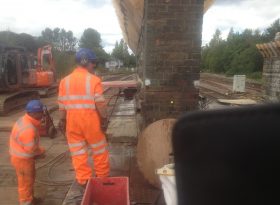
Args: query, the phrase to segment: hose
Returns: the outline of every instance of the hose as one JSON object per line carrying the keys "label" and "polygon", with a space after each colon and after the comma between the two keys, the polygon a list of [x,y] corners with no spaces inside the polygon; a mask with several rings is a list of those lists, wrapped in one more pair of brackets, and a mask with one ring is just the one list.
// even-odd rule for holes
{"label": "hose", "polygon": [[[36,170],[42,169],[43,168],[48,167],[48,176],[50,180],[40,180],[36,179],[35,182],[41,184],[51,186],[67,186],[72,184],[73,180],[58,181],[52,180],[50,174],[51,176],[51,170],[56,166],[54,165],[59,165],[63,163],[66,159],[67,153],[69,152],[68,150],[66,151],[61,153],[49,161],[44,164],[40,166],[36,167]],[[60,160],[64,159],[63,160],[63,161]]]}

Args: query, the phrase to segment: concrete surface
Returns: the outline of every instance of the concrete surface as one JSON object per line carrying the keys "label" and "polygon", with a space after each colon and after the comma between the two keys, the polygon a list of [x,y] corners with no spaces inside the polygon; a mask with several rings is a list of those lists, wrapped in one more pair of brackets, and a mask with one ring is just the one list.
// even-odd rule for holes
{"label": "concrete surface", "polygon": [[[37,169],[36,174],[35,192],[35,196],[40,197],[44,199],[42,205],[60,205],[62,202],[68,189],[69,189],[69,185],[57,186],[50,185],[48,186],[39,181],[52,184],[51,181],[53,180],[68,181],[73,179],[74,175],[71,164],[70,158],[66,157],[64,161],[62,161],[53,168],[52,168],[49,177],[48,174],[50,166],[42,167],[44,168]],[[13,168],[10,163],[10,159],[8,151],[9,132],[0,132],[0,194],[1,204],[6,205],[18,205],[17,181],[15,172]],[[41,145],[47,150],[46,154],[46,158],[37,160],[36,163],[36,167],[40,167],[49,161],[62,152],[68,149],[65,141],[62,136],[60,136],[54,139],[46,138],[41,138]]]}
{"label": "concrete surface", "polygon": [[116,105],[111,117],[110,118],[110,122],[106,133],[110,142],[134,142],[136,143],[139,131],[136,118],[135,104],[135,100],[125,100],[122,98],[120,99],[119,99]]}

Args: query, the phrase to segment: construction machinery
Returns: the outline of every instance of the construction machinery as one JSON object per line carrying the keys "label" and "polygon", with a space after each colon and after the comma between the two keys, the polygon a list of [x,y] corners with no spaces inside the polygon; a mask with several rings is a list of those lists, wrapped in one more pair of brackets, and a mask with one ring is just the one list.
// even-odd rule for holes
{"label": "construction machinery", "polygon": [[36,70],[36,86],[35,86],[40,95],[40,96],[47,97],[49,96],[57,93],[57,89],[58,85],[56,82],[56,72],[55,65],[52,53],[52,48],[49,44],[38,49],[37,55],[37,59],[34,59],[34,66],[33,66]]}
{"label": "construction machinery", "polygon": [[0,115],[6,114],[16,109],[25,105],[28,101],[32,99],[36,99],[40,97],[39,95],[44,96],[48,96],[52,94],[57,92],[57,86],[55,76],[55,68],[52,54],[51,50],[51,46],[45,46],[38,49],[37,57],[27,51],[25,48],[21,47],[8,46],[0,45]]}
{"label": "construction machinery", "polygon": [[44,113],[43,117],[41,121],[41,125],[39,130],[40,136],[43,136],[52,138],[56,137],[57,131],[53,121],[53,119],[47,106],[45,104],[44,107]]}

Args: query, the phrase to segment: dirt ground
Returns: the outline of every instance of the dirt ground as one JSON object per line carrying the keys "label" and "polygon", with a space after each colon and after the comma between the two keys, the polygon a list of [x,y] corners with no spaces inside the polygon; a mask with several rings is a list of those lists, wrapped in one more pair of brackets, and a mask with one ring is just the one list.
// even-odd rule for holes
{"label": "dirt ground", "polygon": [[[163,200],[163,196],[161,191],[149,185],[140,172],[137,165],[136,152],[137,137],[139,133],[139,129],[137,123],[137,116],[135,112],[135,100],[128,101],[120,98],[117,103],[114,113],[112,115],[107,133],[108,138],[110,143],[109,147],[111,168],[111,176],[128,176],[130,179],[130,198],[133,203],[140,204],[164,204]],[[70,186],[74,179],[74,171],[71,164],[71,159],[69,155],[66,141],[62,134],[58,134],[56,138],[52,139],[42,137],[40,142],[42,146],[46,148],[46,158],[37,160],[36,163],[36,171],[35,196],[43,198],[42,205],[61,205],[65,198]],[[1,204],[10,205],[18,205],[17,182],[15,172],[10,163],[10,159],[8,151],[9,132],[13,124],[24,112],[15,112],[10,116],[0,118],[0,194]],[[56,97],[43,100],[50,107],[55,106],[56,102]],[[56,125],[58,121],[58,111],[51,114]]]}

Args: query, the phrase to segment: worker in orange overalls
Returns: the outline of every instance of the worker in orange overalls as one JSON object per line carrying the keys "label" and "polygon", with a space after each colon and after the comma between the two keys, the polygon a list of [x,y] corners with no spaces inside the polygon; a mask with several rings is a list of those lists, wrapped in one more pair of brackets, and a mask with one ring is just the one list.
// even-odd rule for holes
{"label": "worker in orange overalls", "polygon": [[92,176],[92,168],[88,163],[88,148],[90,148],[92,152],[92,156],[94,163],[94,169],[96,177],[105,177],[109,176],[110,169],[109,164],[109,160],[108,145],[100,124],[107,121],[107,116],[106,105],[100,78],[92,74],[95,67],[97,59],[95,53],[89,49],[81,48],[76,54],[76,61],[78,65],[72,73],[61,80],[59,88],[59,95],[58,100],[60,112],[60,127],[64,127],[66,123],[66,134],[69,148],[72,158],[72,163],[76,173],[76,183],[81,187],[85,187],[86,183]]}
{"label": "worker in orange overalls", "polygon": [[40,122],[43,116],[43,104],[38,100],[32,100],[27,104],[26,109],[26,114],[17,121],[13,127],[10,138],[10,148],[11,162],[14,167],[16,171],[18,182],[18,190],[20,205],[31,205],[35,204],[40,201],[33,196],[33,187],[35,179],[35,158],[42,157],[45,151],[43,148],[39,147],[39,133],[38,129],[40,125]]}

